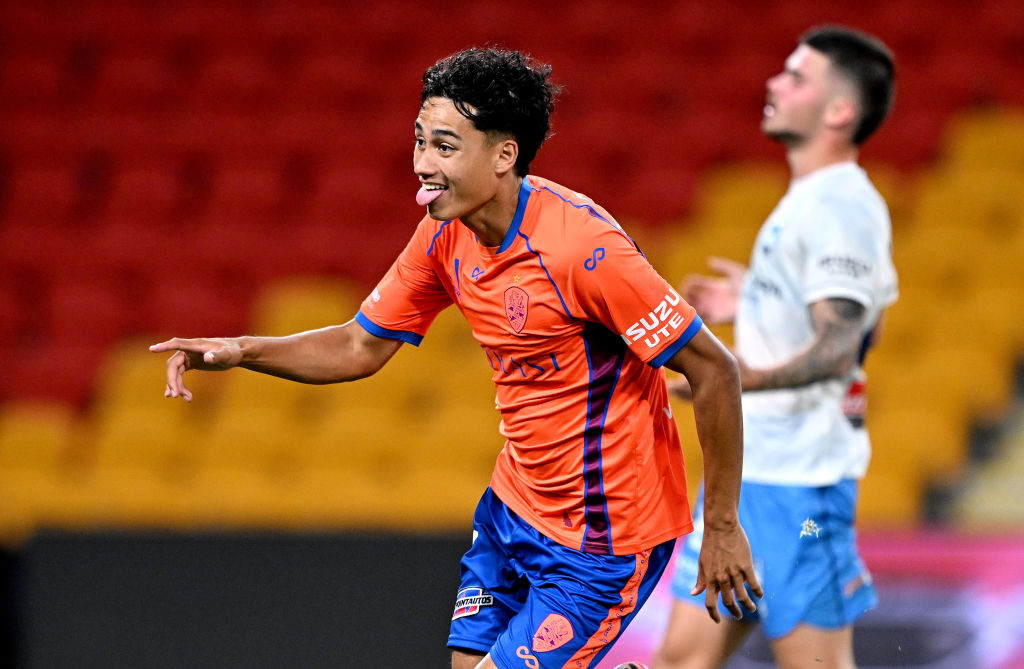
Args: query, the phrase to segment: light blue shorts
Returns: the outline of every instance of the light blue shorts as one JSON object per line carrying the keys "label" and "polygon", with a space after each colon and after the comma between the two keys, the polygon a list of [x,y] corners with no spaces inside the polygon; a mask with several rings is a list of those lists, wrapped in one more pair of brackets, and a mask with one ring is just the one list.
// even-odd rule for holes
{"label": "light blue shorts", "polygon": [[487,653],[501,669],[535,669],[560,668],[580,660],[583,666],[596,666],[643,605],[671,561],[675,539],[635,555],[618,556],[587,553],[560,545],[540,533],[514,513],[488,488],[480,501],[474,516],[475,541],[461,561],[461,582],[454,608],[448,647]]}
{"label": "light blue shorts", "polygon": [[[764,598],[757,601],[758,611],[752,614],[744,609],[744,621],[761,622],[767,639],[775,639],[788,634],[800,623],[828,629],[847,626],[878,603],[870,574],[857,553],[854,523],[858,486],[856,480],[845,480],[833,486],[821,487],[779,486],[743,482],[738,516],[750,542],[757,577],[764,590]],[[694,597],[689,594],[696,582],[698,561],[703,529],[703,488],[696,507],[695,530],[685,541],[678,555],[671,590],[674,597],[704,608],[704,594]],[[731,614],[719,603],[723,616],[731,619]]]}

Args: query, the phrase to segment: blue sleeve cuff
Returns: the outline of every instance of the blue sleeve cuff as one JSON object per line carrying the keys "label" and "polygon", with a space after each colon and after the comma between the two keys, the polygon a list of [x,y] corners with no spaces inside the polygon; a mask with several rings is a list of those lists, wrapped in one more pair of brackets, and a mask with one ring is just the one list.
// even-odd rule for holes
{"label": "blue sleeve cuff", "polygon": [[360,311],[355,316],[355,321],[371,334],[381,338],[397,340],[417,346],[421,343],[423,336],[410,331],[395,330],[384,328],[374,323]]}
{"label": "blue sleeve cuff", "polygon": [[666,363],[684,346],[696,335],[703,325],[701,318],[697,315],[695,315],[689,326],[682,332],[675,342],[670,345],[656,357],[647,363],[654,368],[660,368]]}

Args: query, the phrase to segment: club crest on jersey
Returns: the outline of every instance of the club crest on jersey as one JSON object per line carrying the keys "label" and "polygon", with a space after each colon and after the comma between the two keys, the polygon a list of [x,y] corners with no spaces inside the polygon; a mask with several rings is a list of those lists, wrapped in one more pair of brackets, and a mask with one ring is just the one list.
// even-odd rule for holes
{"label": "club crest on jersey", "polygon": [[506,315],[511,326],[516,333],[520,333],[524,328],[527,318],[529,299],[528,292],[517,286],[513,286],[505,290],[504,294],[505,308]]}
{"label": "club crest on jersey", "polygon": [[464,588],[458,593],[452,618],[453,621],[460,618],[475,615],[480,612],[482,606],[492,606],[494,602],[493,596],[485,592],[481,587],[475,586]]}
{"label": "club crest on jersey", "polygon": [[572,640],[574,636],[573,628],[569,620],[562,615],[550,613],[542,622],[535,632],[532,641],[532,651],[537,652],[545,652],[557,649]]}

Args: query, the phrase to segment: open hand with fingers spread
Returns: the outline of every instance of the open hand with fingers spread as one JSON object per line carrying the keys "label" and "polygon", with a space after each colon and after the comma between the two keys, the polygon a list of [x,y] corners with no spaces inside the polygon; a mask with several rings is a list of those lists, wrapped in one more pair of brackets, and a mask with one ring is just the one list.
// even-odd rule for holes
{"label": "open hand with fingers spread", "polygon": [[166,366],[166,376],[165,397],[173,398],[180,397],[190,402],[193,395],[184,384],[183,377],[185,372],[192,369],[208,371],[216,371],[228,369],[242,363],[242,352],[239,340],[222,338],[208,339],[190,339],[175,338],[150,346],[152,352],[174,351]]}

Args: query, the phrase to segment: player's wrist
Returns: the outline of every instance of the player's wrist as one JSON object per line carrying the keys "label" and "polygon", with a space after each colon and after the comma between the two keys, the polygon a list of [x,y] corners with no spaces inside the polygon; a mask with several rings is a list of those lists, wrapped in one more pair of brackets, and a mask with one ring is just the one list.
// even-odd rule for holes
{"label": "player's wrist", "polygon": [[240,354],[239,365],[247,364],[256,362],[260,360],[262,349],[260,342],[260,338],[249,336],[237,337],[235,341]]}

